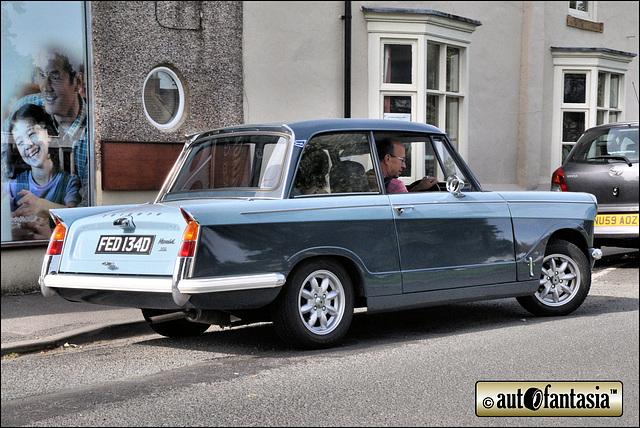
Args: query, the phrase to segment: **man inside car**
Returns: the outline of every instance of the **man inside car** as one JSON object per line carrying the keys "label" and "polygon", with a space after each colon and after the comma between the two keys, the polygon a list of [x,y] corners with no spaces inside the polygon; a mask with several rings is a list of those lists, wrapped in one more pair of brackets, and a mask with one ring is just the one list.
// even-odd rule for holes
{"label": "man inside car", "polygon": [[385,138],[377,142],[377,149],[387,193],[402,193],[418,191],[437,190],[437,179],[434,177],[426,176],[412,184],[409,188],[398,178],[406,165],[405,160],[405,147],[400,141],[390,138]]}

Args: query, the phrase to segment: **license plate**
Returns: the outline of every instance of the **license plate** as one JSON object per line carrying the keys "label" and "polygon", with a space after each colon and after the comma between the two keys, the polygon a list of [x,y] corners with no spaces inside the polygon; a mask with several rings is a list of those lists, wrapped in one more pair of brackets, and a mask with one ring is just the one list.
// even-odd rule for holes
{"label": "license plate", "polygon": [[101,235],[95,253],[98,254],[150,254],[155,237],[154,235]]}
{"label": "license plate", "polygon": [[638,213],[634,214],[615,214],[597,215],[595,221],[595,226],[638,226],[639,222]]}

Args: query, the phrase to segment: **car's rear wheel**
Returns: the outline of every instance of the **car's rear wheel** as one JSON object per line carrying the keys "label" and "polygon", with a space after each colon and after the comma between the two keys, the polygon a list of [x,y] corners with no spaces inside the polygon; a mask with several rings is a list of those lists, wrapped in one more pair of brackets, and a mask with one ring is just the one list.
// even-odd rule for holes
{"label": "car's rear wheel", "polygon": [[210,326],[210,324],[192,322],[185,319],[179,319],[161,322],[150,322],[150,318],[156,316],[168,314],[176,311],[171,311],[151,309],[142,309],[142,314],[149,324],[150,328],[157,333],[163,336],[174,338],[179,338],[197,336],[203,334]]}
{"label": "car's rear wheel", "polygon": [[585,254],[575,245],[567,241],[557,240],[548,245],[542,264],[542,269],[539,288],[533,296],[517,297],[518,302],[528,311],[536,315],[549,316],[566,315],[577,309],[584,301],[589,291],[591,283],[591,271],[589,261]]}
{"label": "car's rear wheel", "polygon": [[350,325],[353,316],[354,300],[353,288],[349,276],[343,267],[338,262],[328,259],[318,259],[302,265],[290,275],[283,290],[272,306],[272,319],[277,332],[287,343],[297,347],[308,349],[316,349],[329,347],[334,345],[344,337]]}

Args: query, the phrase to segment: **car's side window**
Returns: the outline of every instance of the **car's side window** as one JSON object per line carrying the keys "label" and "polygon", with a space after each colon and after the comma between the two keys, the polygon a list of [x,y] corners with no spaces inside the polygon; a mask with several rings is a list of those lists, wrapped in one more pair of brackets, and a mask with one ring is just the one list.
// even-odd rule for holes
{"label": "car's side window", "polygon": [[448,177],[455,174],[466,182],[469,182],[462,170],[455,160],[454,156],[450,153],[444,136],[424,134],[402,133],[374,132],[374,138],[376,142],[388,139],[399,141],[404,145],[405,153],[403,167],[398,177],[409,189],[425,176],[434,177],[439,181],[438,187],[443,190]]}
{"label": "car's side window", "polygon": [[364,193],[379,192],[379,187],[374,170],[374,166],[368,138],[365,133],[337,133],[316,136],[309,140],[305,147],[300,160],[293,185],[292,193],[293,197],[308,195]]}

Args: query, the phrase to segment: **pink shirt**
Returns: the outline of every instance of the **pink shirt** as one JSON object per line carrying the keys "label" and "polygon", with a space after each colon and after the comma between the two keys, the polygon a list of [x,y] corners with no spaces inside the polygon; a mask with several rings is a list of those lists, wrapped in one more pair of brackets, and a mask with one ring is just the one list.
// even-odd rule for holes
{"label": "pink shirt", "polygon": [[[408,191],[405,184],[400,180],[396,178],[392,178],[386,185],[386,189],[387,193],[407,193]],[[385,180],[386,183],[388,179],[388,178],[387,174],[382,173]]]}

